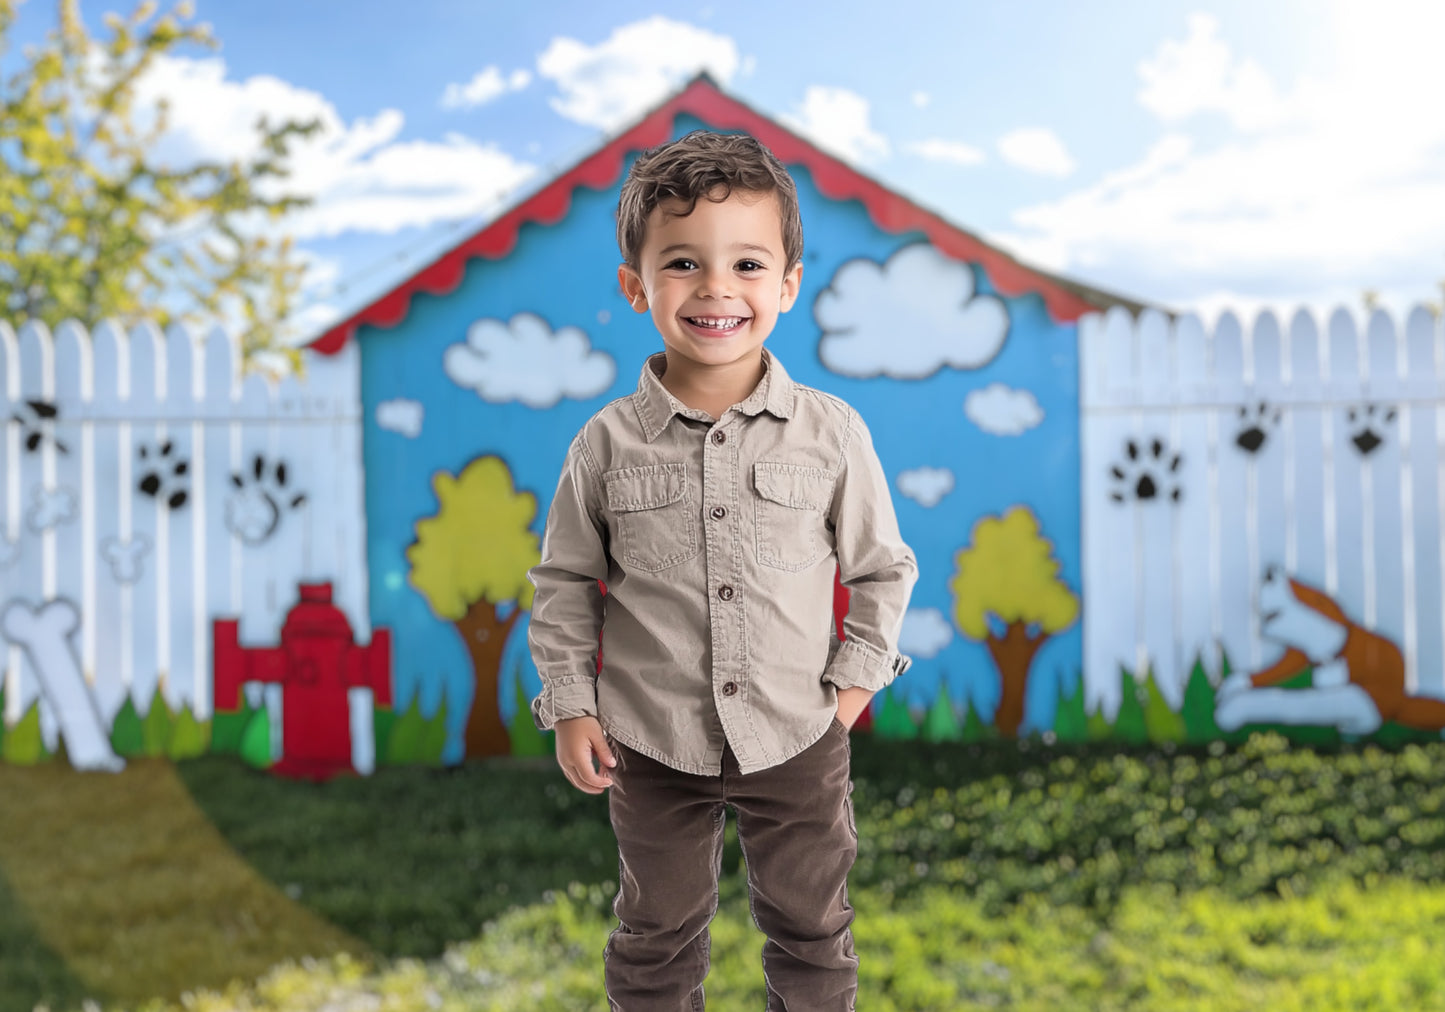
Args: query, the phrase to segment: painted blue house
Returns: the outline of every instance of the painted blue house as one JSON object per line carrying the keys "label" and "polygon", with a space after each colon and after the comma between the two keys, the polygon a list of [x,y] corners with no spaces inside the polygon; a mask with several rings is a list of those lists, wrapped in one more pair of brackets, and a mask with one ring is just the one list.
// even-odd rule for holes
{"label": "painted blue house", "polygon": [[1009,734],[1052,726],[1055,702],[1076,685],[1081,672],[1078,317],[1124,301],[1032,269],[893,192],[726,94],[703,75],[614,139],[397,287],[317,338],[310,349],[332,355],[354,340],[360,348],[370,621],[393,634],[396,708],[415,705],[426,718],[446,707],[447,742],[442,760],[510,752],[523,701],[540,688],[525,648],[530,566],[567,445],[585,420],[605,403],[634,389],[643,358],[661,346],[648,317],[632,313],[616,289],[615,208],[626,169],[638,152],[699,127],[752,133],[780,157],[796,178],[805,234],[803,294],[768,342],[797,380],[844,397],[866,418],[893,486],[902,531],[919,558],[921,573],[902,642],[916,662],[891,699],[919,711],[946,699],[961,714],[965,705]]}

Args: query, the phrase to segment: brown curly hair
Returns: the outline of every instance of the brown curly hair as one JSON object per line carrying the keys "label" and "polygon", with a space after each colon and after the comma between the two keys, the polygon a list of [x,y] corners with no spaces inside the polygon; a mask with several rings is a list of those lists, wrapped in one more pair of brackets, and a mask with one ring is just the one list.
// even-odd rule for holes
{"label": "brown curly hair", "polygon": [[[622,188],[618,210],[617,239],[625,264],[636,269],[645,238],[648,215],[665,200],[677,199],[687,204],[683,216],[692,212],[698,199],[725,200],[734,190],[775,194],[781,214],[782,235],[788,270],[802,260],[803,236],[795,183],[780,161],[756,139],[746,134],[722,134],[697,129],[679,139],[644,151],[636,160]],[[721,187],[722,196],[712,196]]]}

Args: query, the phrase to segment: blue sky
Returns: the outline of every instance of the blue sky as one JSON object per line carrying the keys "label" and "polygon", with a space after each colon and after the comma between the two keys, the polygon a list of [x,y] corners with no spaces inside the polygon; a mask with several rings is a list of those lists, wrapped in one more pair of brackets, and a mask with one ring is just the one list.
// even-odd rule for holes
{"label": "blue sky", "polygon": [[[1445,120],[1438,113],[1438,47],[1445,34],[1445,6],[1432,0],[1196,0],[976,3],[703,3],[663,7],[642,2],[521,4],[446,0],[197,0],[197,17],[213,26],[222,48],[166,59],[151,76],[146,94],[170,98],[173,124],[164,149],[173,160],[242,154],[256,115],[321,117],[327,130],[299,156],[292,186],[316,200],[292,225],[312,265],[302,326],[310,331],[367,301],[577,158],[703,67],[749,105],[796,128],[887,184],[1031,263],[1150,302],[1199,310],[1355,306],[1368,287],[1395,309],[1440,296],[1445,272]],[[54,23],[54,0],[24,0],[15,41],[34,40]],[[81,2],[86,21],[98,30],[106,9],[131,10],[129,1]]]}

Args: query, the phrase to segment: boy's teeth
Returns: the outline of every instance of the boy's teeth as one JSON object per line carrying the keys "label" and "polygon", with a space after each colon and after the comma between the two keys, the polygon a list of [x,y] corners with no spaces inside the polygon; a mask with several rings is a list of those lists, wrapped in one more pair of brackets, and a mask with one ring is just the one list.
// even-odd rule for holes
{"label": "boy's teeth", "polygon": [[741,318],[691,318],[691,322],[695,325],[706,328],[713,329],[730,329],[741,322]]}

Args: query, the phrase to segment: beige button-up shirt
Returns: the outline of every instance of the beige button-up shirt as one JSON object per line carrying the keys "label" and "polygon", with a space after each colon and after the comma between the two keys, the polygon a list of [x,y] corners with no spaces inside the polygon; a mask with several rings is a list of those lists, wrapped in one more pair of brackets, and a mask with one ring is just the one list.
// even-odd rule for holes
{"label": "beige button-up shirt", "polygon": [[[900,536],[884,474],[859,413],[837,398],[792,381],[778,361],[765,351],[765,376],[751,394],[716,420],[675,400],[658,379],[666,360],[660,353],[647,360],[636,393],[608,404],[585,425],[569,449],[544,533],[540,563],[528,573],[536,589],[529,627],[529,644],[544,687],[532,706],[534,721],[544,731],[565,718],[594,714],[611,737],[680,771],[715,775],[729,744],[744,774],[777,765],[819,740],[834,718],[837,688],[882,689],[909,664],[896,650],[900,626],[917,573],[915,558]],[[835,565],[851,596],[841,645],[832,619]],[[602,668],[597,672],[598,631],[602,634]]]}

